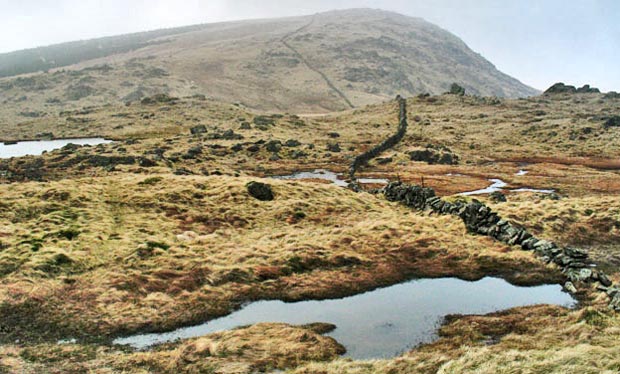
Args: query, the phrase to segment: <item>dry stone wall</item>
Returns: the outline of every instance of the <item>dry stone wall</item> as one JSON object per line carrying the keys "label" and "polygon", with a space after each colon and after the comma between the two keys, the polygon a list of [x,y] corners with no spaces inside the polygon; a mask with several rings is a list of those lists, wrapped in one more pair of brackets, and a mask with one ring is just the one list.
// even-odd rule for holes
{"label": "dry stone wall", "polygon": [[371,160],[387,150],[391,149],[403,139],[406,133],[408,125],[407,120],[407,104],[406,100],[398,95],[397,100],[399,104],[399,125],[396,133],[378,145],[358,156],[354,159],[349,169],[349,177],[351,180],[351,188],[358,191],[360,190],[359,184],[356,181],[355,175],[357,171]]}
{"label": "dry stone wall", "polygon": [[397,182],[392,182],[383,189],[384,196],[390,201],[399,202],[418,210],[430,210],[436,213],[445,215],[450,214],[461,218],[469,232],[489,236],[509,245],[518,245],[524,250],[533,252],[542,260],[548,263],[553,262],[562,269],[562,273],[567,277],[564,287],[568,292],[577,293],[577,287],[597,282],[597,289],[610,297],[610,308],[620,312],[620,285],[613,285],[609,277],[604,273],[596,269],[585,250],[569,247],[560,247],[553,242],[536,238],[525,229],[503,219],[482,202],[475,200],[467,203],[463,202],[448,202],[435,195],[433,189]]}

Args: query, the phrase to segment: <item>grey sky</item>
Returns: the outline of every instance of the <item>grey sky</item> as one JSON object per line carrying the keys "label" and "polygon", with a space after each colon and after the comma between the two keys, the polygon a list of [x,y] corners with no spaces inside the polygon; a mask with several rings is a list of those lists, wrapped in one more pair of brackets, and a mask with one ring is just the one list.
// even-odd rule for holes
{"label": "grey sky", "polygon": [[536,88],[543,89],[558,81],[579,85],[589,83],[604,90],[620,90],[620,1],[612,0],[373,0],[184,0],[0,0],[0,53],[54,43],[168,27],[229,20],[309,14],[337,8],[370,7],[396,11],[408,15],[422,17],[452,32],[464,40],[472,49],[486,57],[501,70]]}

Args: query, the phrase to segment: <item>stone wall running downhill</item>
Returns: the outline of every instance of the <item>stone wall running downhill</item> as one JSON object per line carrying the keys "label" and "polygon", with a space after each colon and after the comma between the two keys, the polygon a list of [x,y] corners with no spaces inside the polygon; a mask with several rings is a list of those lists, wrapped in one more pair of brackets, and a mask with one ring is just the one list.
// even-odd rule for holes
{"label": "stone wall running downhill", "polygon": [[509,245],[518,245],[524,250],[533,252],[542,260],[548,263],[552,262],[559,266],[566,277],[565,289],[572,294],[577,293],[577,287],[591,283],[598,282],[597,289],[608,294],[611,300],[609,307],[620,312],[620,285],[614,285],[607,275],[601,271],[597,270],[589,259],[587,251],[570,247],[561,248],[552,242],[536,238],[525,229],[517,226],[503,219],[484,204],[476,200],[468,203],[460,202],[448,202],[435,195],[434,189],[397,182],[392,182],[383,189],[384,196],[390,201],[399,202],[418,210],[429,210],[439,214],[459,216],[463,221],[468,231],[477,234],[489,236]]}
{"label": "stone wall running downhill", "polygon": [[357,191],[362,190],[356,180],[355,175],[357,171],[371,160],[387,150],[391,149],[403,139],[406,133],[408,125],[407,120],[407,100],[399,96],[395,99],[399,102],[399,125],[396,133],[371,149],[356,157],[351,164],[349,170],[349,177],[351,181],[350,187]]}

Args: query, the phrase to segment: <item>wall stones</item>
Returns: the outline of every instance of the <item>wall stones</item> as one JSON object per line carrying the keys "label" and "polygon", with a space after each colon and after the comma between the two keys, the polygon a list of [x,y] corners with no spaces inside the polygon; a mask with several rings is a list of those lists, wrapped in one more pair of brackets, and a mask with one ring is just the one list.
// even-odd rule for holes
{"label": "wall stones", "polygon": [[382,190],[387,200],[402,203],[417,210],[429,210],[438,214],[459,216],[463,221],[468,231],[472,233],[489,236],[508,245],[519,245],[523,250],[531,251],[542,260],[548,263],[552,262],[562,269],[562,273],[566,276],[567,282],[563,285],[567,292],[577,293],[577,286],[598,282],[597,289],[606,293],[611,299],[609,306],[612,310],[620,311],[620,286],[614,286],[608,276],[601,271],[597,270],[589,258],[587,251],[577,248],[569,247],[561,248],[553,242],[536,238],[525,229],[503,219],[480,201],[474,200],[468,203],[462,202],[450,203],[439,198],[432,189],[398,182],[391,182]]}
{"label": "wall stones", "polygon": [[399,104],[399,125],[396,133],[378,145],[356,157],[352,163],[349,170],[349,176],[352,181],[351,186],[354,190],[359,191],[360,188],[356,181],[355,174],[359,169],[361,167],[380,154],[385,151],[392,148],[402,140],[406,133],[408,125],[407,120],[407,103],[405,99],[399,96],[398,95],[397,100]]}

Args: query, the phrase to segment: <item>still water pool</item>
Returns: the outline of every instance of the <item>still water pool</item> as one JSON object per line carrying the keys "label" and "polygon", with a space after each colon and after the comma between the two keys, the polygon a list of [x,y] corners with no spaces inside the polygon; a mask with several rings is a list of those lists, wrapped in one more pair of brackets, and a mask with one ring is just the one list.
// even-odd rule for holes
{"label": "still water pool", "polygon": [[534,287],[518,287],[498,278],[485,278],[475,283],[452,278],[416,280],[337,300],[309,301],[286,303],[279,301],[263,301],[252,303],[225,317],[213,320],[197,326],[181,328],[167,333],[137,335],[118,339],[113,343],[133,346],[139,349],[144,349],[154,345],[175,340],[196,337],[219,331],[262,322],[279,322],[293,324],[305,324],[315,322],[334,323],[337,327],[330,335],[347,348],[346,356],[357,359],[386,358],[398,355],[422,343],[428,343],[437,338],[437,330],[443,318],[450,314],[484,314],[514,307],[539,304],[552,304],[570,307],[576,302],[557,285],[546,285]]}

